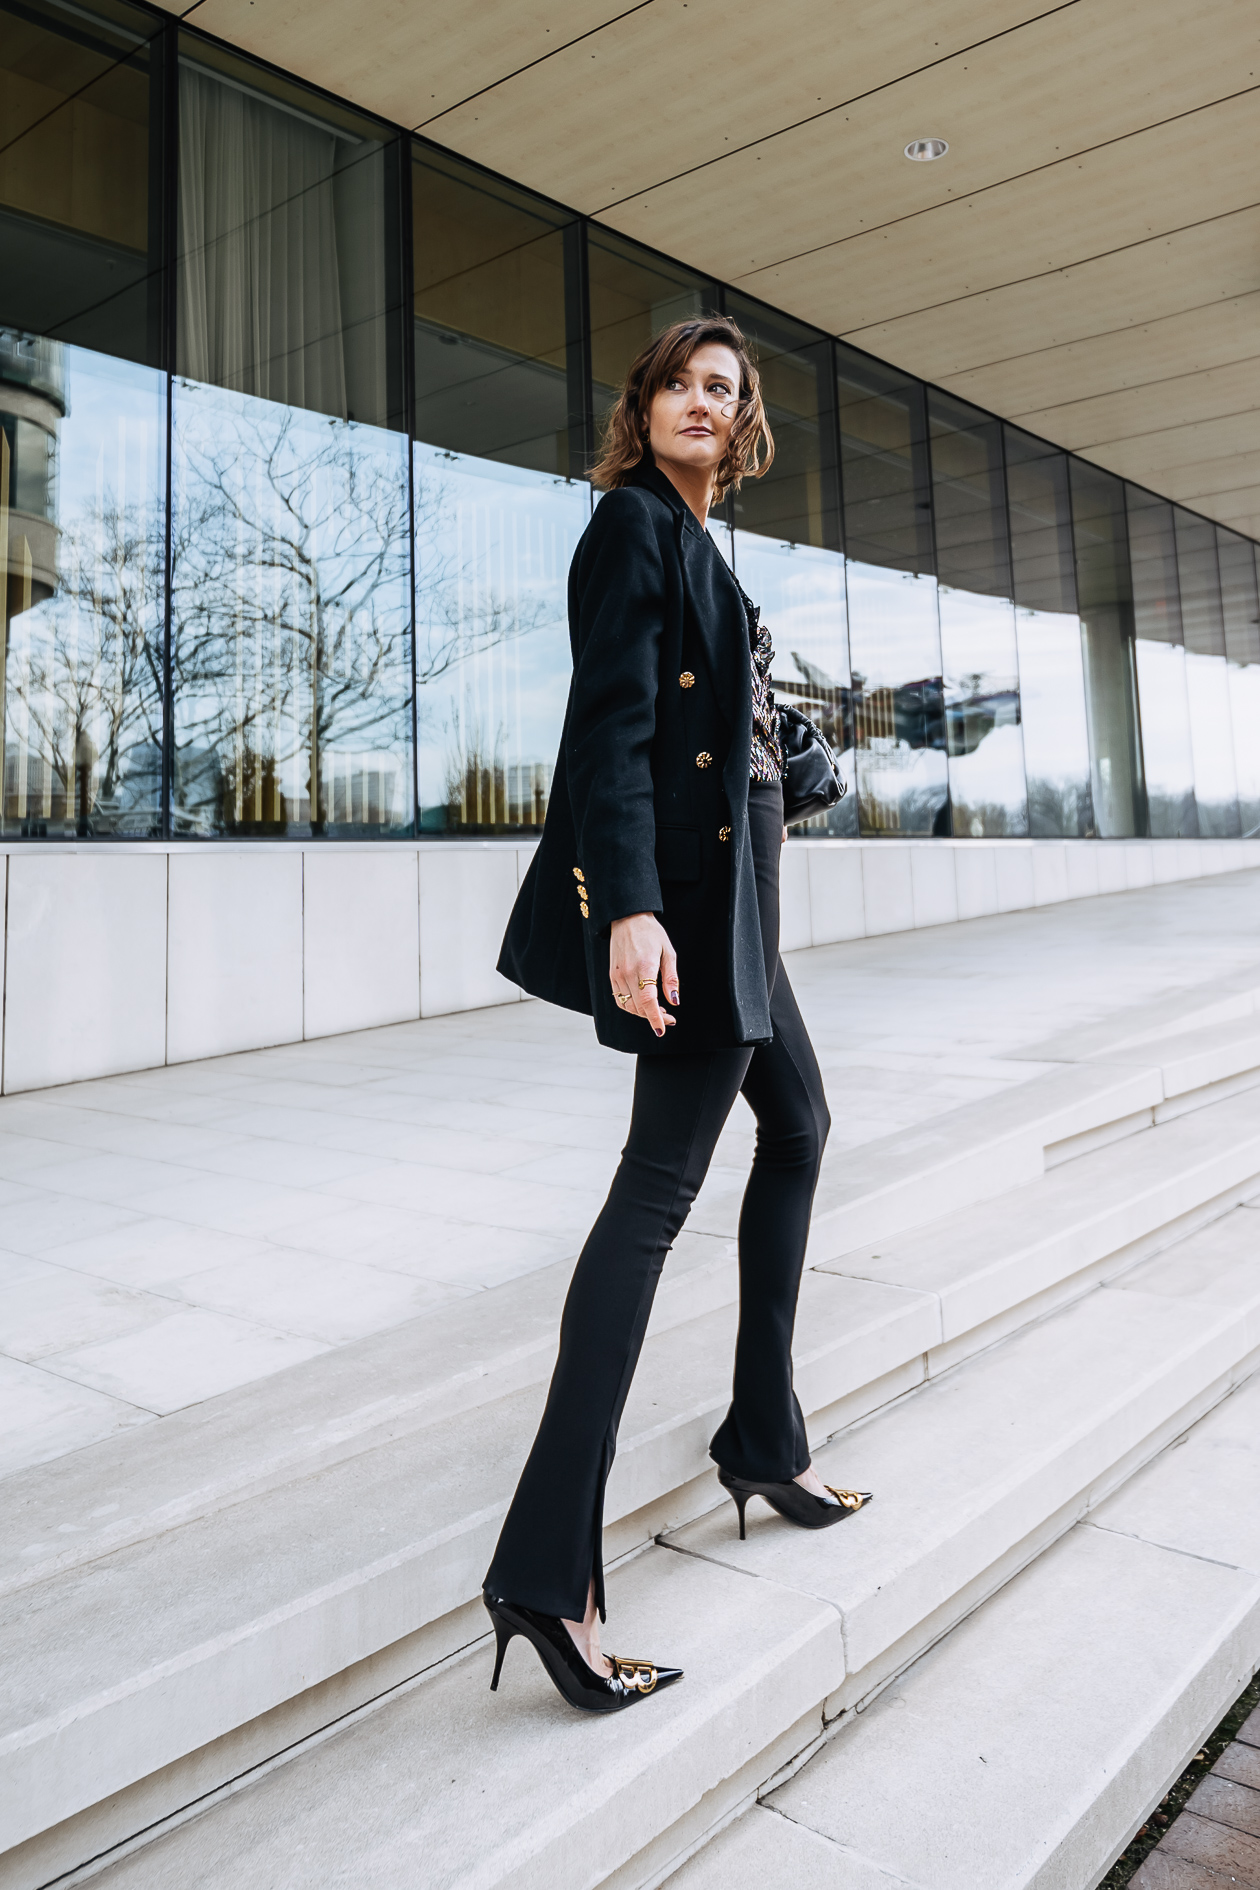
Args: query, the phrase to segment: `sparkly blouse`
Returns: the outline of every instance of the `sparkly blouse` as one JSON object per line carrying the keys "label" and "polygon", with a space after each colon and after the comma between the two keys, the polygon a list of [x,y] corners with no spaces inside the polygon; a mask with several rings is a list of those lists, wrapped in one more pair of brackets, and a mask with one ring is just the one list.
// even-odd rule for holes
{"label": "sparkly blouse", "polygon": [[768,785],[779,783],[783,776],[782,753],[778,729],[778,713],[769,679],[774,653],[769,627],[761,622],[760,608],[739,588],[747,616],[751,659],[753,721],[750,760],[750,782]]}

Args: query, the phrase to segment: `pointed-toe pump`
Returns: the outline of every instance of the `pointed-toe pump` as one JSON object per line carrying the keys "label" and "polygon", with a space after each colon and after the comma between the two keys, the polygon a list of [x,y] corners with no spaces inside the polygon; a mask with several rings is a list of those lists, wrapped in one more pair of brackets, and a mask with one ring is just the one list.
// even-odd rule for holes
{"label": "pointed-toe pump", "polygon": [[810,1529],[827,1528],[853,1515],[874,1500],[872,1493],[852,1491],[825,1486],[828,1494],[820,1498],[796,1482],[760,1482],[741,1479],[719,1468],[719,1481],[732,1497],[738,1509],[740,1540],[745,1539],[745,1509],[750,1496],[761,1496],[784,1518],[799,1526]]}
{"label": "pointed-toe pump", "polygon": [[496,1692],[508,1644],[518,1634],[533,1644],[552,1682],[569,1704],[583,1711],[603,1713],[617,1712],[682,1679],[682,1669],[664,1667],[646,1660],[608,1655],[613,1671],[608,1677],[597,1674],[582,1657],[562,1620],[485,1593],[483,1598],[496,1635],[496,1654],[491,1690]]}

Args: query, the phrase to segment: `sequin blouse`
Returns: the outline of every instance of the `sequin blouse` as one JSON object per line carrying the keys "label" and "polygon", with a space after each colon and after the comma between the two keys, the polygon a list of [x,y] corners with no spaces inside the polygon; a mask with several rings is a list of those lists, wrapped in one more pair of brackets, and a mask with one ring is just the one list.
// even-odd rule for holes
{"label": "sequin blouse", "polygon": [[750,782],[774,785],[783,779],[782,753],[778,727],[778,712],[769,680],[774,654],[769,628],[761,622],[760,607],[753,603],[739,586],[747,617],[751,660],[753,721],[750,760]]}

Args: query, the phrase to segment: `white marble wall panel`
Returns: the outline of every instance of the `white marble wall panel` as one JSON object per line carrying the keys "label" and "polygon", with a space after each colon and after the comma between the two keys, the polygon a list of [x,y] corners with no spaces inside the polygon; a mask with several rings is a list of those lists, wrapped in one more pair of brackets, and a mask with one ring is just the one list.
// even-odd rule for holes
{"label": "white marble wall panel", "polygon": [[[0,845],[0,972],[7,1012],[0,1081],[11,1092],[195,1058],[514,1000],[521,994],[494,969],[504,927],[534,843],[434,843],[315,847],[40,849]],[[1260,842],[873,840],[792,842],[783,857],[783,943],[790,950],[968,918],[1260,865]]]}
{"label": "white marble wall panel", "polygon": [[236,850],[207,848],[200,852],[171,854],[169,892],[167,1061],[172,1063],[300,1040],[303,1021],[303,860],[299,849]]}
{"label": "white marble wall panel", "polygon": [[1154,880],[1151,842],[1131,841],[1125,847],[1126,884],[1128,889],[1134,890],[1150,886]]}
{"label": "white marble wall panel", "polygon": [[1075,899],[1098,896],[1099,890],[1098,849],[1096,842],[1084,841],[1065,845],[1068,898]]}
{"label": "white marble wall panel", "polygon": [[1067,847],[1046,841],[1031,847],[1033,874],[1034,902],[1039,907],[1064,901],[1069,898]]}
{"label": "white marble wall panel", "polygon": [[12,1092],[161,1065],[165,1057],[167,857],[164,852],[124,853],[101,849],[50,854],[13,852],[9,858],[4,1063],[4,1088]]}
{"label": "white marble wall panel", "polygon": [[382,846],[359,852],[332,843],[304,852],[304,1036],[311,1038],[417,1018],[420,1013],[418,862],[416,851]]}
{"label": "white marble wall panel", "polygon": [[876,841],[862,847],[863,896],[867,936],[914,929],[914,903],[910,846],[901,843]]}
{"label": "white marble wall panel", "polygon": [[1111,840],[1100,843],[1098,849],[1098,890],[1100,894],[1107,894],[1126,890],[1128,884],[1124,842]]}
{"label": "white marble wall panel", "polygon": [[1003,912],[1031,909],[1035,902],[1034,875],[1032,859],[1033,843],[1014,841],[999,842],[995,849],[997,881],[998,911]]}
{"label": "white marble wall panel", "polygon": [[850,842],[838,841],[833,843],[821,842],[802,848],[808,860],[813,944],[817,946],[865,936],[866,930],[863,895],[862,848]]}
{"label": "white marble wall panel", "polygon": [[808,948],[813,942],[808,848],[785,845],[781,851],[780,872],[780,949],[786,951]]}
{"label": "white marble wall panel", "polygon": [[489,843],[473,848],[456,843],[427,847],[419,853],[420,940],[420,1015],[431,1016],[520,1000],[520,989],[495,970],[503,934],[518,890],[518,849]]}
{"label": "white marble wall panel", "polygon": [[913,909],[916,928],[956,922],[959,916],[955,872],[955,849],[950,844],[914,846],[910,851]]}
{"label": "white marble wall panel", "polygon": [[980,842],[963,842],[953,847],[959,920],[963,920],[992,915],[998,912],[996,847]]}
{"label": "white marble wall panel", "polygon": [[1193,876],[1186,871],[1186,858],[1182,850],[1187,843],[1171,840],[1152,842],[1151,852],[1153,879],[1155,885],[1174,882]]}

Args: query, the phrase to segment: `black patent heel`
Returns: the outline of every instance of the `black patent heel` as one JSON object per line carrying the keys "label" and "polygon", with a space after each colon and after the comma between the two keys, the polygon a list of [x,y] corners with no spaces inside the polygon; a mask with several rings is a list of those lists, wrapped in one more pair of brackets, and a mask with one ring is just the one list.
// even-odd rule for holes
{"label": "black patent heel", "polygon": [[818,1497],[793,1480],[784,1482],[764,1482],[741,1479],[719,1467],[718,1480],[735,1502],[739,1514],[740,1540],[746,1540],[745,1511],[749,1497],[759,1495],[785,1519],[801,1527],[812,1529],[826,1528],[857,1513],[873,1500],[873,1493],[852,1491],[828,1486],[826,1497]]}
{"label": "black patent heel", "polygon": [[584,1711],[608,1713],[620,1710],[681,1679],[683,1671],[628,1657],[608,1656],[614,1671],[608,1676],[597,1674],[583,1659],[562,1620],[510,1602],[486,1592],[482,1595],[496,1635],[496,1658],[491,1690],[496,1691],[506,1649],[513,1637],[518,1634],[534,1646],[550,1679],[568,1703]]}
{"label": "black patent heel", "polygon": [[506,1651],[508,1646],[515,1635],[516,1630],[492,1609],[490,1609],[496,1640],[496,1657],[490,1691],[497,1691]]}

